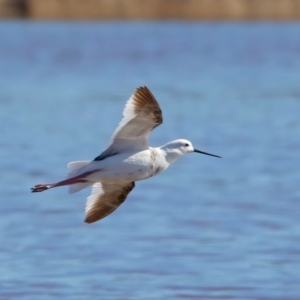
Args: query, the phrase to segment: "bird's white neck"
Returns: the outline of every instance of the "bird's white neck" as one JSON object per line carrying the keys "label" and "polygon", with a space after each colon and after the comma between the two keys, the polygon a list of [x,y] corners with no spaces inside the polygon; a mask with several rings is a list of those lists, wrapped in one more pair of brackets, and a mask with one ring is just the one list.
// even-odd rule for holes
{"label": "bird's white neck", "polygon": [[175,161],[183,155],[182,152],[177,149],[171,148],[170,148],[168,144],[167,144],[157,148],[163,151],[160,152],[162,152],[167,162],[170,164],[174,163]]}

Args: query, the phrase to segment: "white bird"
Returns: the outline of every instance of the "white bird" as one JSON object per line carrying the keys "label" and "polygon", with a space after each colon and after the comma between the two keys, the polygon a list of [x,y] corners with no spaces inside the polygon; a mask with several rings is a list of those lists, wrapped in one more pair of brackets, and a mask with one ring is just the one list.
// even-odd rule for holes
{"label": "white bird", "polygon": [[107,148],[98,156],[92,161],[81,161],[69,162],[68,167],[69,171],[67,179],[53,184],[40,184],[36,185],[32,188],[32,192],[41,192],[56,187],[69,185],[69,193],[74,193],[93,184],[91,195],[87,199],[85,214],[85,222],[90,223],[97,221],[105,217],[114,211],[126,198],[135,185],[135,181],[145,179],[156,175],[165,170],[180,157],[189,153],[195,152],[217,157],[221,157],[194,149],[190,141],[183,139],[172,141],[162,146],[155,148],[150,147],[148,141],[149,133],[163,122],[162,113],[158,103],[155,98],[147,87],[139,87],[128,100],[123,113],[123,118],[113,135]]}

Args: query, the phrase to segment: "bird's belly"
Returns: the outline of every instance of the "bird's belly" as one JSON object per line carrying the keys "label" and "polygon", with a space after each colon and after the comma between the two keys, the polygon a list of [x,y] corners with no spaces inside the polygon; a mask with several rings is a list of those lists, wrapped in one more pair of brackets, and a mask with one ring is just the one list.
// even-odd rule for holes
{"label": "bird's belly", "polygon": [[142,165],[136,166],[136,168],[129,169],[128,168],[126,172],[122,172],[118,174],[114,174],[122,178],[124,178],[129,181],[134,181],[146,179],[150,177],[154,176],[163,171],[165,168],[158,166],[160,165],[154,164],[149,164],[146,166]]}
{"label": "bird's belly", "polygon": [[123,168],[119,170],[115,170],[112,175],[115,178],[121,180],[132,181],[136,181],[145,179],[150,177],[153,176],[151,171],[152,169],[150,165],[136,164],[133,165],[129,164],[130,165],[125,165],[124,168]]}

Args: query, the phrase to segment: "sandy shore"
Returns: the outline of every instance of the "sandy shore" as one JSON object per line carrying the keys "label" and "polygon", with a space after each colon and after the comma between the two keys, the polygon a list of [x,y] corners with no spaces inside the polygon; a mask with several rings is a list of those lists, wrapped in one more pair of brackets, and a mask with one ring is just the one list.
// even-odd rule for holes
{"label": "sandy shore", "polygon": [[300,19],[300,0],[0,0],[0,17],[26,17],[36,19],[145,19],[154,20],[159,19],[208,20],[295,20]]}

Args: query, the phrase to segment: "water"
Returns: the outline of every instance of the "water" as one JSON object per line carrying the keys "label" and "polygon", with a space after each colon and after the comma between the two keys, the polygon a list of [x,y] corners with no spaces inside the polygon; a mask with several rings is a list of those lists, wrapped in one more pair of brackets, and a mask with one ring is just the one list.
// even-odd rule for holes
{"label": "water", "polygon": [[[1,22],[0,27],[0,123],[1,129],[0,152],[0,267],[0,299],[42,300],[59,299],[151,300],[155,299],[300,299],[299,151],[300,145],[300,25],[295,23],[138,23],[78,23]],[[66,187],[31,195],[30,188],[38,183],[63,179],[66,174],[66,165],[69,161],[94,158],[102,151],[119,121],[125,102],[137,86],[147,85],[157,98],[164,113],[164,123],[151,134],[151,144],[156,146],[177,138],[189,138],[198,149],[220,155],[222,159],[192,154],[181,159],[163,174],[138,183],[125,202],[109,217],[91,225],[83,224],[85,200],[91,191],[87,190],[68,196]]]}

